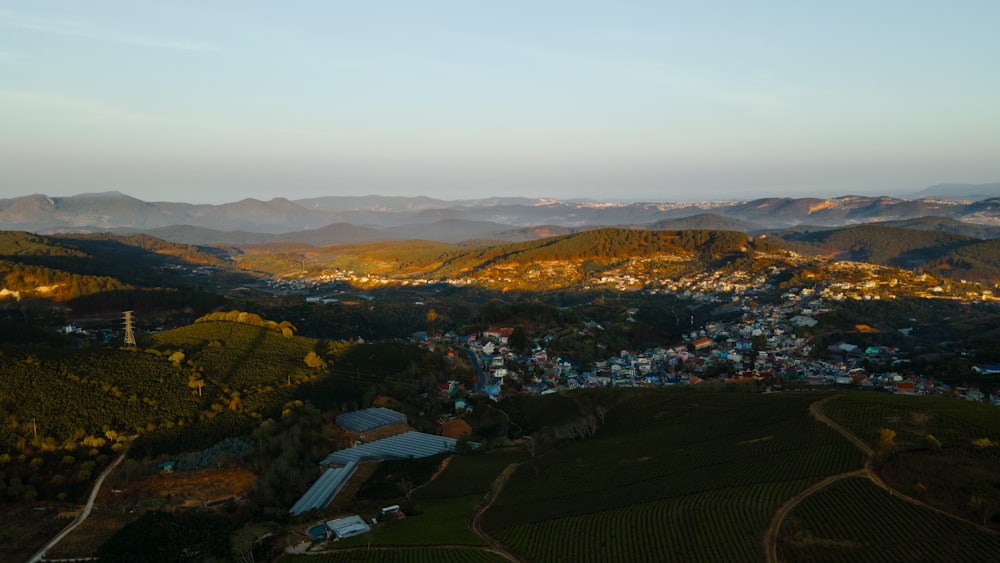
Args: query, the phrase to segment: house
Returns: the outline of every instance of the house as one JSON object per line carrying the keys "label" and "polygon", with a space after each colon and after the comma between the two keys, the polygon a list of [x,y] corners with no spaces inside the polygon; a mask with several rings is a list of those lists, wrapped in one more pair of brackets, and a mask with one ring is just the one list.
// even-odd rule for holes
{"label": "house", "polygon": [[496,328],[492,327],[483,332],[483,338],[494,338],[499,344],[506,345],[508,342],[509,338],[514,329],[505,327],[501,328]]}
{"label": "house", "polygon": [[698,351],[703,350],[710,347],[712,343],[712,340],[706,337],[702,337],[697,339],[692,342],[695,350]]}

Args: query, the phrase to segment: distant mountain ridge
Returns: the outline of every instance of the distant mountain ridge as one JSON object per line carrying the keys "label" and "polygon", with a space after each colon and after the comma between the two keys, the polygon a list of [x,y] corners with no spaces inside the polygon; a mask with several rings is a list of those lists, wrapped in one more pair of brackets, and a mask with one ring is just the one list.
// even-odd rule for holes
{"label": "distant mountain ridge", "polygon": [[610,203],[510,197],[446,201],[425,197],[329,197],[295,200],[277,198],[266,201],[251,199],[217,205],[143,201],[119,192],[106,192],[56,198],[40,194],[0,200],[0,229],[45,232],[145,232],[177,242],[196,244],[242,244],[274,242],[303,242],[316,245],[417,238],[454,243],[470,240],[525,240],[533,235],[523,230],[543,225],[552,230],[588,230],[600,227],[623,226],[650,229],[705,228],[759,232],[805,225],[832,227],[892,221],[905,221],[928,216],[1000,228],[1000,197],[969,202],[933,198],[912,200],[889,197],[849,196],[834,198],[766,198],[736,202],[674,203],[652,202]]}
{"label": "distant mountain ridge", "polygon": [[976,201],[993,198],[1000,198],[1000,182],[994,183],[980,184],[945,183],[931,186],[924,190],[913,195],[912,199],[935,198]]}

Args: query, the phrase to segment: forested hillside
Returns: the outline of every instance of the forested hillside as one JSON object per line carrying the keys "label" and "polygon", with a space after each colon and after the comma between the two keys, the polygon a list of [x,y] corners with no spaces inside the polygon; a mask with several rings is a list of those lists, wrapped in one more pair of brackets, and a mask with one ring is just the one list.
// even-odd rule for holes
{"label": "forested hillside", "polygon": [[956,249],[978,242],[975,238],[944,232],[908,229],[873,225],[865,225],[832,230],[804,233],[786,233],[782,237],[794,249],[803,253],[824,255],[832,258],[889,265],[906,266],[943,256]]}

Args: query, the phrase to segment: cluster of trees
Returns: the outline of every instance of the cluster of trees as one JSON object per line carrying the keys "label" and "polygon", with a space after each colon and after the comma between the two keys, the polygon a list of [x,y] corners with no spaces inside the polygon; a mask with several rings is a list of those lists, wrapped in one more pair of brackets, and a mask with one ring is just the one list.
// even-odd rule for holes
{"label": "cluster of trees", "polygon": [[498,262],[525,263],[540,261],[590,262],[585,271],[592,272],[627,257],[650,256],[661,254],[690,254],[715,258],[745,251],[747,247],[747,237],[745,233],[730,231],[692,230],[677,230],[659,231],[635,229],[606,228],[521,243],[500,245],[466,250],[448,257],[433,274],[444,276],[463,271],[479,269]]}
{"label": "cluster of trees", "polygon": [[120,235],[108,233],[65,235],[61,239],[96,254],[102,249],[109,248],[113,250],[120,245],[131,247],[150,253],[178,258],[188,263],[220,266],[225,263],[218,255],[218,251],[187,244],[167,241],[156,237],[144,234],[136,234]]}
{"label": "cluster of trees", "polygon": [[195,320],[196,323],[211,322],[226,322],[246,324],[250,326],[263,328],[281,334],[286,337],[291,337],[298,329],[291,323],[287,321],[282,321],[278,322],[270,320],[265,320],[259,315],[255,313],[243,312],[235,310],[225,312],[218,312],[210,313]]}
{"label": "cluster of trees", "polygon": [[790,242],[795,249],[809,253],[819,252],[840,255],[847,259],[878,264],[897,265],[904,261],[921,257],[925,259],[943,255],[957,248],[976,242],[974,238],[938,231],[925,231],[878,225],[861,225],[861,226],[802,234],[798,233],[784,235],[784,239]]}
{"label": "cluster of trees", "polygon": [[86,253],[66,245],[54,238],[34,234],[23,231],[0,231],[0,256],[12,257],[17,256],[67,256],[86,257]]}
{"label": "cluster of trees", "polygon": [[1000,279],[1000,239],[982,241],[959,248],[938,259],[932,260],[923,265],[923,269],[936,272],[940,275],[953,279],[961,279],[991,283],[997,283]]}
{"label": "cluster of trees", "polygon": [[878,225],[863,225],[831,230],[806,233],[787,233],[782,237],[791,248],[805,254],[823,254],[856,261],[899,266],[910,266],[914,263],[926,262],[925,269],[948,271],[949,265],[960,268],[964,260],[968,268],[970,279],[980,279],[985,274],[991,273],[995,277],[1000,268],[1000,241],[982,241],[972,237],[939,231],[920,230]]}
{"label": "cluster of trees", "polygon": [[102,292],[129,289],[128,285],[112,277],[71,273],[42,266],[0,259],[0,288],[21,293],[21,297],[40,297],[61,301]]}
{"label": "cluster of trees", "polygon": [[[129,452],[138,457],[195,450],[231,436],[246,432],[263,418],[280,412],[297,385],[323,376],[304,360],[319,346],[316,341],[299,337],[287,338],[269,330],[233,323],[204,323],[154,335],[152,348],[137,350],[94,347],[82,350],[46,350],[44,354],[8,346],[0,358],[0,450],[12,457],[5,471],[27,483],[29,475],[41,475],[35,489],[40,499],[66,491],[74,483],[87,481],[108,456],[123,447],[127,435],[139,435]],[[82,466],[93,461],[98,467]]]}

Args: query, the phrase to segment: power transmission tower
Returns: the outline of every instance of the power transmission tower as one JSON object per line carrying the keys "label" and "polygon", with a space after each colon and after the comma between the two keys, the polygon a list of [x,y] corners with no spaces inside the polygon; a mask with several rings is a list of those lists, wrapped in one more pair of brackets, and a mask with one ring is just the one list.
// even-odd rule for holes
{"label": "power transmission tower", "polygon": [[133,311],[124,311],[124,331],[125,329],[124,344],[127,346],[136,346],[133,323]]}

